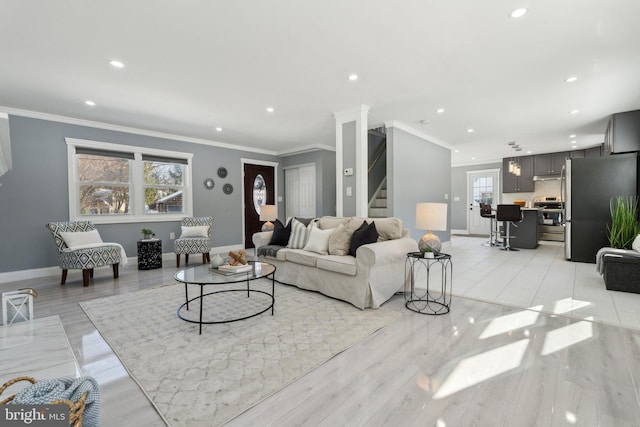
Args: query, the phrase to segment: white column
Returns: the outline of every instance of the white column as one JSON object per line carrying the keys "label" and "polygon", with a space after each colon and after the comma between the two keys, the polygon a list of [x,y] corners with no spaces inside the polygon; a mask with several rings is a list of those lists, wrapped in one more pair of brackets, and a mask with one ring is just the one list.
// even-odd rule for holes
{"label": "white column", "polygon": [[[369,106],[363,105],[355,109],[334,113],[336,124],[336,216],[343,216],[344,208],[343,198],[344,196],[344,171],[346,167],[354,167],[355,181],[355,189],[352,195],[355,201],[356,216],[368,217],[368,118]],[[352,122],[355,122],[355,147],[346,147],[344,143],[343,124]],[[346,150],[352,150],[355,154],[355,165],[344,165],[344,154]]]}

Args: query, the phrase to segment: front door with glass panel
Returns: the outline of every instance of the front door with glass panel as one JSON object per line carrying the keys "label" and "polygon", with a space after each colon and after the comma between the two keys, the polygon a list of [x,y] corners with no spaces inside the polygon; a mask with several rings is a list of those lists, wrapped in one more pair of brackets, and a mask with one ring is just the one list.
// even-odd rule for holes
{"label": "front door with glass panel", "polygon": [[274,167],[270,166],[244,163],[244,182],[245,248],[249,248],[253,247],[252,238],[253,234],[261,230],[262,224],[260,220],[260,214],[261,206],[266,204],[275,205],[274,172]]}
{"label": "front door with glass panel", "polygon": [[469,234],[476,235],[488,235],[490,232],[490,220],[480,216],[480,210],[479,203],[491,204],[494,209],[497,207],[499,194],[499,169],[489,170],[473,171],[467,172],[468,178],[468,228]]}

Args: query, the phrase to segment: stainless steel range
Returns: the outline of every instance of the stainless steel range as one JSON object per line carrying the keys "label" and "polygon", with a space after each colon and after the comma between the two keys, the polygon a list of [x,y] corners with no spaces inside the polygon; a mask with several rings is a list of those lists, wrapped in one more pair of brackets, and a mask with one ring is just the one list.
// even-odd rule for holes
{"label": "stainless steel range", "polygon": [[533,207],[542,208],[541,229],[542,229],[541,240],[556,241],[565,241],[565,228],[563,224],[564,207],[564,203],[559,197],[553,196],[540,196],[534,198]]}

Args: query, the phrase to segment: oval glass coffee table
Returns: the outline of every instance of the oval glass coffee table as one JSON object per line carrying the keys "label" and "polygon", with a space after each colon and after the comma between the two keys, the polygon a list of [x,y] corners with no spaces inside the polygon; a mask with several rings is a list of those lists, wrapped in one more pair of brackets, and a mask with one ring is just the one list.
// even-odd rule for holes
{"label": "oval glass coffee table", "polygon": [[[275,300],[274,288],[276,267],[269,263],[253,261],[247,262],[252,268],[248,271],[230,274],[211,268],[207,265],[186,268],[179,271],[174,276],[177,281],[185,284],[185,303],[180,306],[177,311],[177,316],[181,319],[191,323],[199,324],[199,333],[202,334],[202,324],[214,324],[234,322],[257,316],[271,309],[271,313],[273,316]],[[210,306],[217,316],[214,320],[203,320],[203,312],[204,300],[209,295]],[[261,278],[271,278],[271,293],[268,292],[268,288],[259,289],[256,283],[251,289],[251,282]],[[199,307],[199,315],[197,319],[187,315],[190,303],[196,303]],[[200,294],[190,299],[188,289],[190,285],[200,286]],[[235,284],[246,284],[246,286],[232,286]]]}

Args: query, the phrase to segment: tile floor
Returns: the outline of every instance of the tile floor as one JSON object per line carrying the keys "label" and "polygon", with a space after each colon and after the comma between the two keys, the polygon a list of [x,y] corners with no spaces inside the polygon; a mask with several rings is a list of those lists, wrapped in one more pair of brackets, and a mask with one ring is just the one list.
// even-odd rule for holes
{"label": "tile floor", "polygon": [[482,301],[487,301],[516,307],[529,308],[543,312],[636,329],[640,329],[640,294],[612,291],[606,290],[602,276],[597,273],[594,264],[578,263],[564,260],[564,243],[542,241],[537,249],[525,249],[515,252],[502,251],[494,247],[483,247],[486,238],[459,236],[452,236],[451,241],[444,244],[443,251],[451,254],[454,262],[453,275],[453,294]]}

